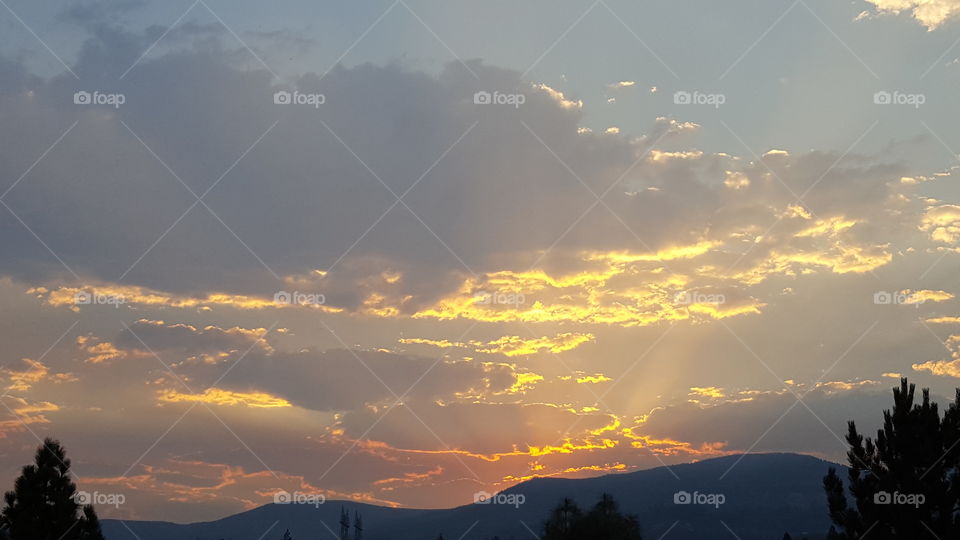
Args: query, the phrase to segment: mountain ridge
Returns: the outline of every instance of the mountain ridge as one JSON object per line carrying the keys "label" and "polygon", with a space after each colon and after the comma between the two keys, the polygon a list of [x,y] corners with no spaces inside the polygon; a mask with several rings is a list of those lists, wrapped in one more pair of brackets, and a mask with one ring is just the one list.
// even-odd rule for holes
{"label": "mountain ridge", "polygon": [[[523,497],[522,504],[513,506],[501,504],[471,504],[445,509],[392,508],[351,501],[330,500],[318,507],[296,504],[269,504],[212,521],[183,524],[159,521],[138,521],[102,520],[106,540],[213,540],[221,538],[244,540],[279,537],[288,528],[295,539],[336,536],[340,509],[359,510],[363,516],[366,540],[394,540],[435,539],[439,535],[466,540],[488,540],[496,535],[503,539],[536,537],[553,506],[566,495],[583,507],[591,506],[603,491],[613,494],[624,512],[637,514],[646,537],[656,538],[669,530],[669,539],[719,538],[733,531],[741,539],[780,539],[785,531],[797,538],[805,532],[810,539],[823,538],[829,524],[821,482],[829,467],[836,467],[845,475],[845,467],[813,456],[788,453],[736,454],[687,463],[585,478],[540,477],[521,482],[499,493]],[[699,500],[681,504],[674,500],[678,492]]]}

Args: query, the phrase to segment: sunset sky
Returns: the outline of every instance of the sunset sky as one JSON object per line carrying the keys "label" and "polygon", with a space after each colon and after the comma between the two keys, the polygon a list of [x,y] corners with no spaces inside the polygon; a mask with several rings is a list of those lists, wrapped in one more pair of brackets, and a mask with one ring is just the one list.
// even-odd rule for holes
{"label": "sunset sky", "polygon": [[211,520],[268,503],[279,489],[395,506],[453,507],[535,476],[579,477],[635,470],[743,452],[800,452],[841,462],[847,419],[872,432],[901,375],[931,390],[942,403],[960,383],[960,129],[960,0],[504,1],[485,2],[408,0],[255,2],[248,0],[45,2],[5,0],[0,2],[0,372],[0,477],[7,489],[45,435],[65,443],[81,490],[126,494],[123,506],[98,508],[102,518]]}

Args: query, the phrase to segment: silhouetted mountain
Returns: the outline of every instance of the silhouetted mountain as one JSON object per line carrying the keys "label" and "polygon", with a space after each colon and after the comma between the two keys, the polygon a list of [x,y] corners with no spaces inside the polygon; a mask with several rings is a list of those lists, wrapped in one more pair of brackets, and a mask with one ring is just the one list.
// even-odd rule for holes
{"label": "silhouetted mountain", "polygon": [[[104,520],[102,524],[107,540],[211,540],[226,538],[234,540],[256,540],[272,526],[268,539],[289,528],[294,538],[336,538],[341,505],[352,511],[358,508],[363,516],[366,540],[422,540],[435,538],[441,533],[447,538],[459,538],[469,529],[463,540],[488,540],[496,535],[503,539],[538,536],[551,509],[566,495],[585,507],[593,504],[603,492],[612,494],[624,512],[638,515],[645,538],[658,538],[669,530],[670,540],[736,537],[762,540],[781,539],[785,531],[800,539],[805,532],[811,540],[824,537],[829,525],[822,479],[831,464],[844,476],[845,467],[808,456],[792,454],[756,454],[729,456],[688,464],[582,479],[542,478],[524,482],[503,492],[508,495],[523,495],[525,501],[518,507],[502,504],[469,504],[455,508],[432,510],[397,509],[333,500],[321,506],[271,504],[216,521],[183,525],[169,523]],[[674,497],[681,490],[706,501],[709,494],[721,494],[725,500],[719,506],[703,504],[675,504]]]}

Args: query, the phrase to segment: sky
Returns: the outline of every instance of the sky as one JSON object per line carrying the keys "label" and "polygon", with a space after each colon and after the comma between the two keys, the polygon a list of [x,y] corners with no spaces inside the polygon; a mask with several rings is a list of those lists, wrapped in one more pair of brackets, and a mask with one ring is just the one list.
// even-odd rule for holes
{"label": "sky", "polygon": [[123,495],[123,504],[97,506],[101,517],[185,522],[214,519],[271,502],[280,491],[406,507],[454,507],[536,476],[582,477],[662,466],[745,452],[799,452],[842,462],[847,420],[869,433],[877,427],[899,377],[907,377],[945,404],[960,378],[960,189],[957,185],[960,101],[960,0],[654,1],[427,2],[421,0],[290,2],[117,0],[58,3],[0,1],[0,387],[0,475],[9,486],[44,436],[65,444],[80,490]]}

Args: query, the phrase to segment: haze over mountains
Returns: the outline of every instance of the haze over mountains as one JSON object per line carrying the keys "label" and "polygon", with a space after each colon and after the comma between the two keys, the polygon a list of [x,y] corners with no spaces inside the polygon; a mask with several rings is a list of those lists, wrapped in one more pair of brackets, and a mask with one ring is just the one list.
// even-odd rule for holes
{"label": "haze over mountains", "polygon": [[[502,493],[523,495],[523,504],[516,506],[501,504],[469,504],[455,508],[431,510],[398,509],[331,500],[320,506],[301,504],[270,504],[216,521],[190,524],[104,520],[103,527],[107,540],[201,540],[225,538],[244,540],[279,537],[288,528],[295,539],[336,538],[341,508],[362,513],[366,540],[404,540],[445,538],[479,540],[539,537],[544,519],[561,498],[568,495],[582,507],[590,507],[604,491],[613,495],[624,512],[638,515],[645,539],[665,536],[672,540],[713,538],[780,539],[786,531],[794,537],[823,538],[830,525],[821,481],[830,466],[845,468],[811,456],[792,454],[730,455],[700,462],[583,479],[539,478],[516,485]],[[689,493],[690,504],[675,504],[677,492]]]}

